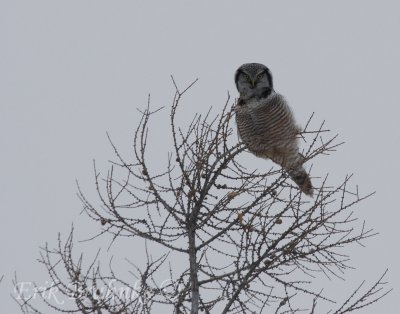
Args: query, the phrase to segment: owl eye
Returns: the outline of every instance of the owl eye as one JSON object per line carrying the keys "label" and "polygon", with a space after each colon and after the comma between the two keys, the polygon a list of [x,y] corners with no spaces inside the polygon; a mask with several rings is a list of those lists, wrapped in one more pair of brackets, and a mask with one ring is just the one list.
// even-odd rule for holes
{"label": "owl eye", "polygon": [[263,78],[264,74],[262,73],[260,74],[258,74],[257,79],[257,80],[261,80]]}
{"label": "owl eye", "polygon": [[248,81],[250,82],[251,80],[249,76],[250,75],[246,75],[248,74],[243,73],[244,78]]}

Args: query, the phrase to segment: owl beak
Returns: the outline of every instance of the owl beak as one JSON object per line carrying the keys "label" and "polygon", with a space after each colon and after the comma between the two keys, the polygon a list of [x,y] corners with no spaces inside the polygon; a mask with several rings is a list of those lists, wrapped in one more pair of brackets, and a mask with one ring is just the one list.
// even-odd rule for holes
{"label": "owl beak", "polygon": [[254,88],[255,88],[255,81],[251,81],[251,87]]}

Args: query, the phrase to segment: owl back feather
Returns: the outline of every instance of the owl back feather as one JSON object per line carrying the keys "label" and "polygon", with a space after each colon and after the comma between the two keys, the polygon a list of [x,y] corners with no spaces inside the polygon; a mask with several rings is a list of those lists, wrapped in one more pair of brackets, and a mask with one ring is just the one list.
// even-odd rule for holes
{"label": "owl back feather", "polygon": [[255,154],[261,153],[264,154],[268,151],[271,153],[277,149],[286,151],[291,150],[297,150],[297,141],[296,137],[299,131],[290,108],[287,104],[283,96],[274,92],[265,99],[254,99],[247,101],[243,101],[239,99],[236,109],[236,120],[240,137],[246,145],[249,150]]}
{"label": "owl back feather", "polygon": [[299,132],[299,128],[296,124],[291,110],[283,96],[274,92],[265,99],[253,99],[246,101],[239,99],[236,109],[236,120],[240,137],[250,151],[258,157],[270,159],[281,166],[288,173],[290,177],[299,187],[301,191],[310,196],[313,196],[313,188],[310,177],[303,167],[304,158],[299,153],[297,136]]}

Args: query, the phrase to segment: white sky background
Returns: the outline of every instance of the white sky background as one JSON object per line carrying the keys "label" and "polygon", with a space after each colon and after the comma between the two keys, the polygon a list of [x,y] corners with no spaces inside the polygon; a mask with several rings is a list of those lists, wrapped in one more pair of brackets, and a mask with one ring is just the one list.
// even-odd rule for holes
{"label": "white sky background", "polygon": [[[93,195],[92,159],[96,158],[101,169],[106,170],[107,160],[113,156],[106,137],[107,130],[122,151],[128,153],[131,149],[133,131],[138,120],[137,108],[143,108],[150,92],[154,108],[170,104],[174,93],[170,73],[182,87],[198,76],[199,81],[187,97],[181,118],[183,123],[197,112],[204,112],[213,105],[215,114],[224,105],[228,91],[236,98],[233,75],[238,66],[246,62],[260,62],[269,66],[274,76],[276,90],[286,96],[300,124],[304,124],[312,112],[347,143],[337,153],[313,165],[314,176],[323,176],[328,172],[334,181],[342,180],[347,173],[352,173],[362,192],[378,191],[376,195],[357,206],[356,215],[381,234],[365,242],[366,248],[353,247],[350,251],[355,269],[346,273],[347,282],[330,282],[337,291],[354,288],[364,279],[371,283],[389,266],[388,278],[395,290],[381,302],[360,312],[394,314],[399,312],[400,259],[398,240],[398,218],[400,132],[398,124],[399,110],[400,36],[400,4],[396,1],[240,1],[203,1],[195,4],[188,1],[159,1],[153,4],[136,1],[34,1],[0,0],[0,186],[0,273],[5,275],[0,287],[0,305],[3,313],[18,313],[18,309],[10,297],[13,272],[17,271],[21,281],[34,280],[39,283],[48,279],[38,262],[39,248],[47,241],[54,245],[58,231],[67,234],[72,222],[76,225],[77,241],[93,234],[101,227],[80,214],[81,206],[76,196],[76,178],[89,196]],[[154,126],[154,145],[159,153],[149,157],[155,163],[165,162],[169,148],[166,138],[169,116],[166,110]],[[141,249],[124,242],[124,250],[114,250],[113,254],[135,260]],[[268,161],[250,160],[262,166],[269,167]],[[104,238],[94,246],[109,245]],[[84,250],[88,245],[76,246]]]}

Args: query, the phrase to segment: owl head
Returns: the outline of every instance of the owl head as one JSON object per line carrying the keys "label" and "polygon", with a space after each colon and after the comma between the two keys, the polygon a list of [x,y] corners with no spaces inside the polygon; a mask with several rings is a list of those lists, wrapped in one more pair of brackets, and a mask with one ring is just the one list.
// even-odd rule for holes
{"label": "owl head", "polygon": [[238,90],[240,94],[241,99],[246,101],[247,100],[254,98],[258,99],[267,97],[273,90],[273,83],[272,76],[270,71],[265,65],[257,63],[246,63],[239,67],[235,74],[235,83]]}

